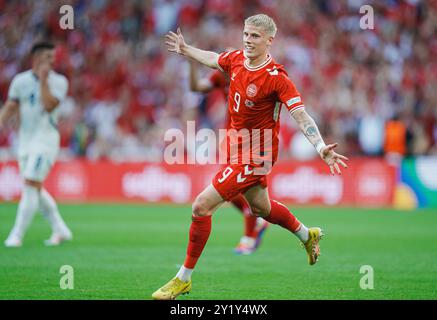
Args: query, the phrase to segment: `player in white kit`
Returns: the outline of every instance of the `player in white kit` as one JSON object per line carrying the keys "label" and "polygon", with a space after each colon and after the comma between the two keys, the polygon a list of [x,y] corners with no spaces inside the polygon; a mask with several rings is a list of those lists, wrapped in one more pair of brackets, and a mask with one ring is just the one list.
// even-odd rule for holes
{"label": "player in white kit", "polygon": [[64,76],[53,71],[52,67],[54,60],[54,45],[47,42],[41,42],[34,45],[31,50],[32,69],[18,74],[13,79],[10,86],[6,103],[0,110],[0,128],[2,128],[8,119],[18,110],[20,119],[18,153],[20,173],[24,179],[24,185],[17,212],[15,224],[5,242],[6,247],[18,247],[22,245],[24,235],[35,213],[40,210],[50,223],[52,230],[52,236],[45,241],[45,245],[57,245],[66,240],[72,240],[72,234],[60,215],[55,200],[43,187],[43,183],[55,162],[59,151],[60,137],[57,127],[58,117],[58,106],[65,99],[68,89],[68,80]]}

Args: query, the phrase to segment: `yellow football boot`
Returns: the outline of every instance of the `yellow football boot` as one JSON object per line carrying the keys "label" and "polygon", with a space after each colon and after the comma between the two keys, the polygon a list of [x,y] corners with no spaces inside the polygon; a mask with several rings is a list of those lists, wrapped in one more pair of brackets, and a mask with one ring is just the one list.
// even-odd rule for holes
{"label": "yellow football boot", "polygon": [[176,299],[176,297],[182,294],[188,294],[190,291],[192,287],[192,281],[185,282],[176,277],[175,277],[162,287],[160,288],[152,294],[152,298],[156,300],[172,300]]}
{"label": "yellow football boot", "polygon": [[318,260],[320,253],[319,241],[323,236],[324,235],[322,229],[318,227],[313,227],[308,229],[309,231],[309,236],[307,242],[303,244],[306,250],[308,257],[308,262],[310,265],[314,265]]}

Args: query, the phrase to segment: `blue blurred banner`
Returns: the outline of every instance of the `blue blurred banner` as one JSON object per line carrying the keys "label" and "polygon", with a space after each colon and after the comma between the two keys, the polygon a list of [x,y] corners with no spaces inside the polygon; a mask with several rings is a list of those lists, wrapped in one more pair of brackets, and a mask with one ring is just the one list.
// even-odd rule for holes
{"label": "blue blurred banner", "polygon": [[437,208],[437,157],[420,157],[416,158],[412,158],[403,160],[400,172],[400,189],[403,194],[404,201],[413,201],[416,206],[423,208]]}

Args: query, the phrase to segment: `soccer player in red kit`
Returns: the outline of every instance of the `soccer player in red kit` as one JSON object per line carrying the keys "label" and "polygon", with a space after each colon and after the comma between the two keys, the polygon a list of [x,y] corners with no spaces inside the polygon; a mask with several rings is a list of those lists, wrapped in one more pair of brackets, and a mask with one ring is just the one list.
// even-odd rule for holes
{"label": "soccer player in red kit", "polygon": [[[211,229],[211,216],[220,205],[239,194],[244,194],[254,214],[262,217],[269,222],[280,226],[297,236],[306,250],[309,264],[315,264],[320,253],[319,242],[323,231],[318,227],[308,228],[295,217],[283,204],[269,199],[266,176],[277,158],[280,107],[284,104],[307,138],[314,146],[333,174],[341,174],[339,164],[347,168],[344,161],[349,159],[333,151],[337,144],[325,144],[313,119],[306,113],[301,96],[281,65],[277,64],[268,52],[277,30],[273,19],[263,13],[245,19],[243,38],[244,50],[229,51],[221,54],[202,50],[186,44],[179,28],[176,33],[169,32],[166,43],[170,52],[175,52],[215,69],[221,69],[230,76],[230,83],[228,105],[231,118],[231,129],[247,132],[243,139],[233,139],[230,132],[230,150],[237,146],[238,152],[230,152],[231,161],[227,167],[218,172],[209,186],[196,197],[192,207],[192,223],[190,228],[188,249],[184,263],[174,278],[152,294],[153,299],[168,300],[189,292],[192,286],[191,275],[209,237]],[[244,155],[245,144],[244,140],[251,139],[258,135],[259,140],[264,140],[264,145],[250,144],[251,151],[249,159]]]}
{"label": "soccer player in red kit", "polygon": [[[230,200],[234,207],[242,213],[244,218],[244,233],[234,251],[235,253],[245,255],[251,254],[259,247],[262,238],[269,223],[265,220],[252,214],[250,207],[242,194],[239,194]],[[226,101],[228,97],[229,79],[222,71],[218,70],[213,71],[206,77],[198,79],[197,65],[194,61],[190,61],[190,70],[189,74],[190,88],[193,91],[206,94],[209,93],[215,89],[219,89],[223,94]],[[225,119],[225,129],[231,129],[230,115],[228,110]],[[226,143],[228,139],[224,139],[221,143],[220,148],[226,148]]]}

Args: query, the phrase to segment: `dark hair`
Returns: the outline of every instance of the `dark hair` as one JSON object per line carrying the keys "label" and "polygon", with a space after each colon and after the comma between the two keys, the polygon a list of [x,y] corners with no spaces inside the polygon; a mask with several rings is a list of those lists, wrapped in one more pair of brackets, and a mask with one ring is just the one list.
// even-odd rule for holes
{"label": "dark hair", "polygon": [[43,50],[50,50],[55,48],[55,47],[52,43],[43,41],[45,42],[39,42],[34,44],[31,49],[31,55],[35,55],[34,54]]}

